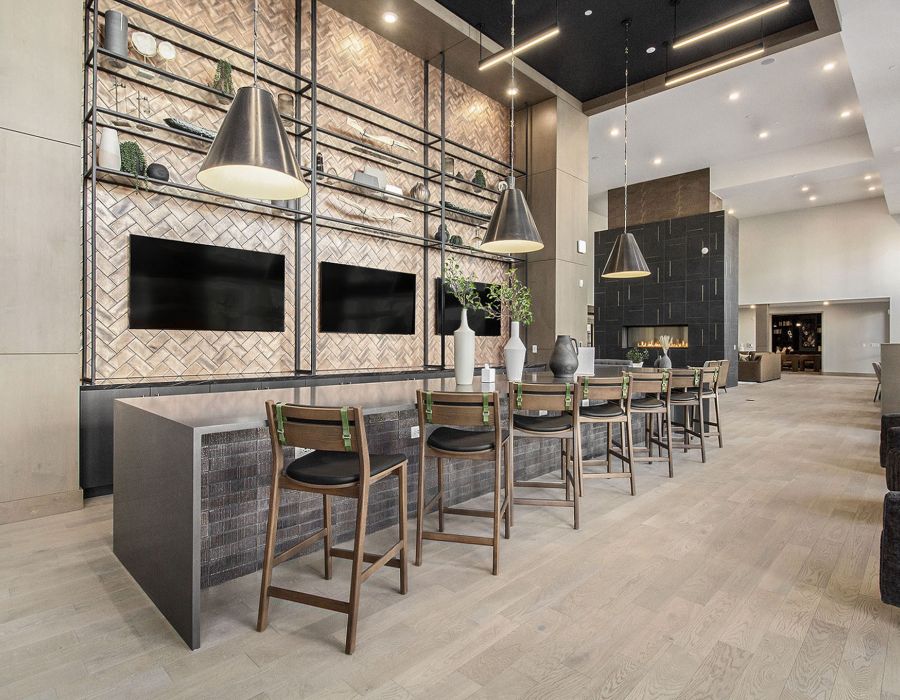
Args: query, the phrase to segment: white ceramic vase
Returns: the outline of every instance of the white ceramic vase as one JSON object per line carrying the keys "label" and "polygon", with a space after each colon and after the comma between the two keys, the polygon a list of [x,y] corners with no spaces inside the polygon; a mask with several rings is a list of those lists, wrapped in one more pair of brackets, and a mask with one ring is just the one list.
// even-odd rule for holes
{"label": "white ceramic vase", "polygon": [[511,381],[521,381],[525,362],[526,352],[526,348],[519,335],[520,327],[519,322],[512,321],[510,325],[510,337],[504,348],[504,355],[507,379]]}
{"label": "white ceramic vase", "polygon": [[100,167],[118,171],[121,170],[121,155],[119,137],[117,131],[110,127],[102,127],[99,132],[99,144],[97,152],[97,162]]}
{"label": "white ceramic vase", "polygon": [[474,371],[475,332],[469,327],[467,320],[467,309],[463,307],[460,326],[454,333],[454,365],[456,384],[466,386],[473,384]]}

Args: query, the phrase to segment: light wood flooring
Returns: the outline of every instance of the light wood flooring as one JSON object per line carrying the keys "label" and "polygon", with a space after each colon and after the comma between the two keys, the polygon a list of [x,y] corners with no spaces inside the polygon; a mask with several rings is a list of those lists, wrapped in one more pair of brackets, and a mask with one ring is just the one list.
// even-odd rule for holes
{"label": "light wood flooring", "polygon": [[[511,541],[503,541],[501,576],[490,576],[490,549],[426,542],[424,566],[410,568],[410,594],[398,595],[396,569],[383,569],[364,586],[357,652],[352,658],[342,654],[345,616],[273,599],[267,632],[254,631],[259,573],[204,592],[204,647],[190,653],[111,554],[111,498],[91,500],[83,511],[0,527],[0,697],[219,698],[339,697],[432,698],[900,698],[900,610],[880,604],[877,578],[884,476],[877,462],[878,410],[872,399],[874,379],[786,375],[781,381],[732,389],[723,400],[726,448],[711,448],[705,466],[696,452],[677,454],[675,480],[666,479],[662,463],[638,471],[638,497],[627,496],[627,480],[587,482],[580,532],[572,531],[569,510],[519,507]],[[350,562],[336,560],[334,581],[322,581],[320,553],[276,568],[275,583],[328,595],[346,594]],[[487,524],[459,525],[461,519],[448,515],[448,526],[475,532]]]}

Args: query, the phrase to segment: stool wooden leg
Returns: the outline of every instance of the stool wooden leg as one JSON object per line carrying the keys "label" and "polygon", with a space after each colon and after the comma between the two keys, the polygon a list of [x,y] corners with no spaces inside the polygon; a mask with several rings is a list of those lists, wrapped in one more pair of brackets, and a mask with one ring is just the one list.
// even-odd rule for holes
{"label": "stool wooden leg", "polygon": [[323,524],[326,531],[324,539],[324,557],[325,579],[329,581],[332,577],[332,559],[331,555],[332,539],[332,507],[331,496],[327,495],[323,495]]}
{"label": "stool wooden leg", "polygon": [[573,439],[573,454],[572,467],[573,493],[574,529],[577,530],[580,528],[580,499],[578,489],[575,483],[581,462],[581,442],[577,437],[579,430],[575,431],[576,438]]}
{"label": "stool wooden leg", "polygon": [[273,476],[273,481],[270,494],[270,503],[267,524],[267,530],[262,575],[258,617],[257,630],[261,632],[265,630],[268,624],[269,590],[271,583],[274,556],[275,552],[277,524],[280,501],[280,489],[277,476]]}
{"label": "stool wooden leg", "polygon": [[408,589],[408,575],[407,560],[408,544],[407,521],[408,502],[407,498],[407,466],[403,464],[398,473],[398,493],[399,497],[398,510],[398,522],[401,547],[399,556],[400,560],[400,594],[406,594]]}
{"label": "stool wooden leg", "polygon": [[502,467],[501,463],[500,450],[495,450],[495,457],[494,501],[492,524],[493,524],[493,560],[492,575],[499,575],[499,566],[501,508],[502,476]]}
{"label": "stool wooden leg", "polygon": [[716,419],[716,424],[718,436],[718,443],[720,448],[723,448],[723,436],[720,416],[719,409],[719,398],[717,393],[714,400]]}
{"label": "stool wooden leg", "polygon": [[705,439],[707,426],[704,424],[708,417],[704,415],[703,402],[702,397],[698,403],[697,409],[699,416],[699,421],[700,425],[699,436],[701,456],[701,460],[704,464],[706,461],[706,448]]}
{"label": "stool wooden leg", "polygon": [[690,435],[688,431],[690,429],[693,411],[693,406],[683,406],[683,442],[684,444],[683,453],[687,454],[690,443]]}
{"label": "stool wooden leg", "polygon": [[420,452],[417,497],[416,532],[416,549],[414,562],[416,566],[421,566],[422,560],[423,538],[423,528],[425,501],[426,463],[426,459],[423,448]]}
{"label": "stool wooden leg", "polygon": [[508,510],[507,511],[509,528],[514,525],[514,503],[513,505],[514,495],[515,467],[514,460],[513,436],[511,431],[507,440],[506,449],[507,479]]}
{"label": "stool wooden leg", "polygon": [[349,607],[345,651],[346,655],[352,654],[355,648],[359,606],[366,526],[368,501],[368,489],[360,489],[357,505],[356,531],[354,541]]}
{"label": "stool wooden leg", "polygon": [[612,435],[613,423],[606,423],[606,438],[607,436],[606,445],[606,462],[607,472],[610,473],[611,471],[611,463]]}
{"label": "stool wooden leg", "polygon": [[439,524],[438,528],[440,532],[444,532],[445,527],[444,522],[444,483],[443,462],[443,458],[438,457],[437,460],[438,496],[438,516]]}
{"label": "stool wooden leg", "polygon": [[505,447],[503,454],[503,459],[505,470],[504,496],[507,504],[504,515],[505,529],[505,538],[509,540],[510,536],[512,500],[512,481],[511,464],[508,451]]}
{"label": "stool wooden leg", "polygon": [[562,449],[563,458],[561,466],[562,478],[565,488],[565,496],[566,500],[571,500],[571,491],[572,485],[567,477],[568,473],[568,466],[569,460],[568,458],[570,438],[566,438],[560,441],[563,445],[563,451]]}
{"label": "stool wooden leg", "polygon": [[[669,477],[674,478],[673,459],[673,446],[671,418],[668,412],[665,415],[665,422],[667,441],[667,449],[669,472]],[[662,436],[661,434],[662,428],[660,424],[660,440]],[[661,415],[660,419],[661,423],[663,419]],[[660,449],[660,456],[661,454],[661,448]]]}
{"label": "stool wooden leg", "polygon": [[[636,495],[636,488],[634,463],[634,450],[631,419],[629,415],[623,428],[623,433],[627,433],[627,446],[628,466],[630,473],[631,496]],[[625,443],[623,441],[623,452]]]}

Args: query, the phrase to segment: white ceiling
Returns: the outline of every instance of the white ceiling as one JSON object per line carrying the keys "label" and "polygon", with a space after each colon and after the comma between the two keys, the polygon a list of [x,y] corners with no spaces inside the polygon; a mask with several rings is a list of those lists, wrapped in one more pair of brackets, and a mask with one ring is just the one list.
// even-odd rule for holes
{"label": "white ceiling", "polygon": [[[629,182],[634,183],[708,167],[711,172],[711,188],[739,218],[880,196],[880,178],[872,154],[861,109],[840,35],[835,34],[776,54],[774,63],[765,66],[758,60],[637,101],[629,106]],[[606,190],[623,186],[623,107],[590,117],[590,190],[592,211],[606,212]],[[618,138],[609,135],[613,127],[621,130]],[[836,64],[832,71],[822,70],[826,63]],[[733,92],[741,94],[738,100],[728,99]],[[761,131],[768,131],[768,139],[758,138]],[[852,113],[846,119],[840,116],[846,109]],[[874,176],[869,182],[862,179],[867,173]],[[811,188],[806,194],[800,190],[805,184]]]}

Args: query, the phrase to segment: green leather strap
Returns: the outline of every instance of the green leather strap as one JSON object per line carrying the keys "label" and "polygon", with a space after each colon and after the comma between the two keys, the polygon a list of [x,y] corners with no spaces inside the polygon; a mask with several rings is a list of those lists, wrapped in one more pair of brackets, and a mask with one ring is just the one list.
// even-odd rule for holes
{"label": "green leather strap", "polygon": [[583,399],[587,400],[589,397],[589,377],[585,376],[582,381],[583,391]]}
{"label": "green leather strap", "polygon": [[486,392],[482,392],[482,417],[484,425],[488,425],[490,421],[489,420],[490,413],[489,408],[489,402],[490,394]]}
{"label": "green leather strap", "polygon": [[714,375],[713,382],[714,386],[717,384],[718,380],[720,367],[718,365],[714,370]]}
{"label": "green leather strap", "polygon": [[516,408],[521,409],[523,404],[522,393],[522,387],[523,387],[522,383],[518,383],[516,391]]}
{"label": "green leather strap", "polygon": [[432,423],[432,417],[433,403],[432,392],[428,391],[424,392],[425,402],[425,418],[427,423]]}
{"label": "green leather strap", "polygon": [[340,409],[342,428],[342,438],[345,451],[351,451],[351,437],[349,424],[348,407],[345,406]]}
{"label": "green leather strap", "polygon": [[284,420],[282,408],[282,402],[275,403],[276,425],[276,431],[279,441],[282,445],[286,444],[286,441],[284,429]]}
{"label": "green leather strap", "polygon": [[626,374],[622,378],[622,400],[626,399],[628,395],[628,391],[630,383],[630,376]]}
{"label": "green leather strap", "polygon": [[701,381],[702,369],[700,368],[693,368],[694,377],[693,382],[693,386],[696,387],[700,386]]}
{"label": "green leather strap", "polygon": [[565,385],[565,392],[566,390],[565,399],[565,410],[571,411],[573,403],[572,390],[573,385],[567,382]]}
{"label": "green leather strap", "polygon": [[664,369],[662,373],[663,377],[661,384],[661,393],[666,392],[668,388],[669,376],[669,371]]}

